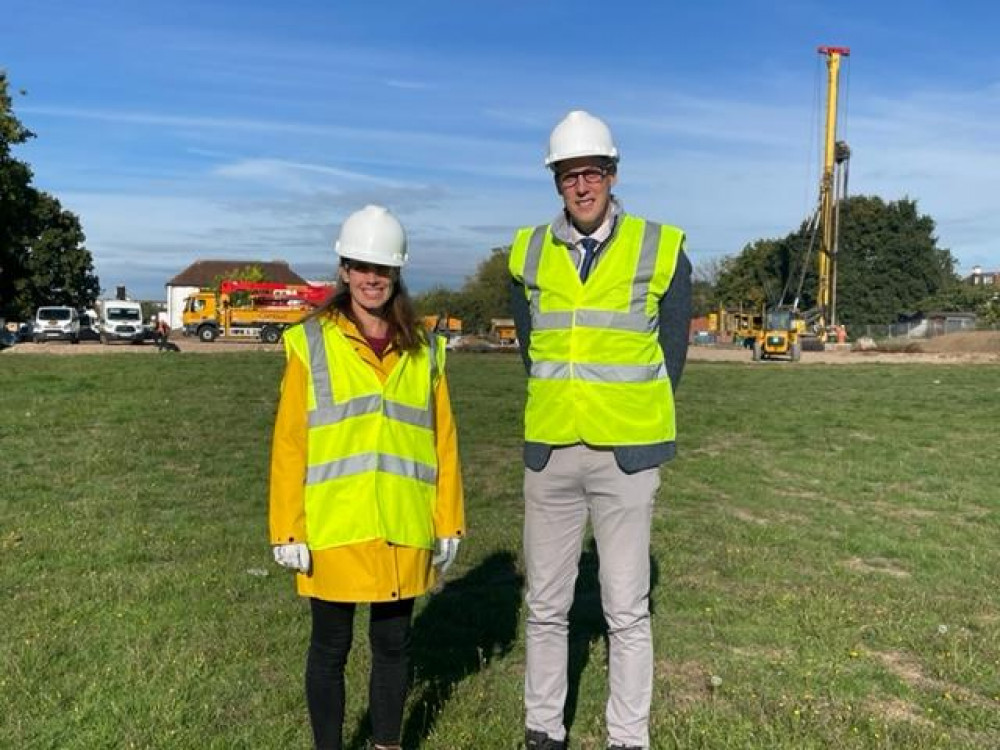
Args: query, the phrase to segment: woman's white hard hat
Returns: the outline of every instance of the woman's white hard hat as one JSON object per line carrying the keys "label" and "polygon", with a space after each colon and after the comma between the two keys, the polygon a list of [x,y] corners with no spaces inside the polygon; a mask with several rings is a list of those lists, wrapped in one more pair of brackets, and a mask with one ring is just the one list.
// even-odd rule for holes
{"label": "woman's white hard hat", "polygon": [[606,157],[615,161],[619,160],[619,153],[609,128],[602,120],[582,110],[570,111],[555,127],[550,134],[548,153],[545,160],[545,166],[552,168],[560,161],[581,157],[594,156]]}
{"label": "woman's white hard hat", "polygon": [[408,257],[405,231],[397,218],[386,207],[375,205],[368,205],[349,216],[343,223],[338,238],[335,243],[335,250],[341,258],[386,266],[402,267],[406,264]]}

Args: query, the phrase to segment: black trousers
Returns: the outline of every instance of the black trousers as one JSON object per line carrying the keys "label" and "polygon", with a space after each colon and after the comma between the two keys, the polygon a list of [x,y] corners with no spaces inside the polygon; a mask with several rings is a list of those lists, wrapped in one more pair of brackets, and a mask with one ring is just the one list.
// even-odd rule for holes
{"label": "black trousers", "polygon": [[[311,602],[312,631],[305,676],[307,701],[312,729],[317,750],[341,750],[345,703],[345,667],[352,642],[355,604],[324,601],[313,598]],[[411,622],[414,599],[395,602],[371,603],[370,610],[369,638],[372,651],[372,662],[369,686],[369,712],[374,743],[382,745],[399,744],[404,706],[408,688]]]}

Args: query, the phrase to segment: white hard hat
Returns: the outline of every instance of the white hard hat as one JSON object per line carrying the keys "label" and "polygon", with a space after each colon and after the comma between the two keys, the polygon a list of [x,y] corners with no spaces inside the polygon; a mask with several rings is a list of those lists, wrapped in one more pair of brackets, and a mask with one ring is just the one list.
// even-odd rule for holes
{"label": "white hard hat", "polygon": [[405,232],[399,220],[384,207],[375,205],[367,205],[362,209],[350,215],[342,224],[339,236],[335,244],[335,250],[341,258],[366,262],[386,266],[403,267],[408,258]]}
{"label": "white hard hat", "polygon": [[601,156],[617,161],[620,156],[612,137],[610,130],[603,121],[582,110],[575,110],[566,115],[555,127],[550,134],[548,152],[544,165],[551,167],[558,162],[573,158],[591,156]]}

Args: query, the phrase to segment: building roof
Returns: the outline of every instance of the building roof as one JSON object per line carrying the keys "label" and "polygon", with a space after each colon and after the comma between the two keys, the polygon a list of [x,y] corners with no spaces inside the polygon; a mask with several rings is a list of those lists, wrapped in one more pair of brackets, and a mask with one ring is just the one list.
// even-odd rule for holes
{"label": "building roof", "polygon": [[975,267],[970,275],[965,276],[963,280],[967,283],[977,284],[982,282],[985,279],[995,279],[1000,278],[1000,270],[984,270],[980,267]]}
{"label": "building roof", "polygon": [[220,277],[230,272],[252,266],[260,267],[264,274],[265,280],[284,284],[307,284],[306,280],[293,271],[286,261],[228,260],[198,260],[166,282],[166,286],[212,287]]}

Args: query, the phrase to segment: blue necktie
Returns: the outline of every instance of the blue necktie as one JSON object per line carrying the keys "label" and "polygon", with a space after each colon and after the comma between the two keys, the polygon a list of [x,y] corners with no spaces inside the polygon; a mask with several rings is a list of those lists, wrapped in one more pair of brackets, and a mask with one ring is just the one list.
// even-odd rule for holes
{"label": "blue necktie", "polygon": [[589,237],[585,237],[578,241],[583,250],[583,258],[579,272],[581,282],[585,282],[587,279],[596,256],[599,243],[596,239]]}

